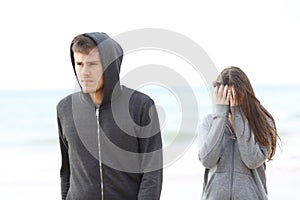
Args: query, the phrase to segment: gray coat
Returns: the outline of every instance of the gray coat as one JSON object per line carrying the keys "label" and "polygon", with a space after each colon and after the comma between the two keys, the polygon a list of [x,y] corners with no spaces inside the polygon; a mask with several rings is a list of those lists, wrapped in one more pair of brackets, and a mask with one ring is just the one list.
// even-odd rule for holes
{"label": "gray coat", "polygon": [[234,137],[230,127],[228,118],[229,106],[225,105],[217,105],[215,114],[206,116],[202,121],[199,132],[199,150],[198,154],[200,160],[206,169],[202,199],[210,200],[229,200],[233,199],[250,200],[267,200],[267,195],[265,169],[265,162],[269,154],[267,149],[256,143],[253,136],[250,137],[250,131],[247,119],[245,117],[243,121],[242,113],[238,107],[231,107],[232,113],[232,118],[235,128],[236,137]]}

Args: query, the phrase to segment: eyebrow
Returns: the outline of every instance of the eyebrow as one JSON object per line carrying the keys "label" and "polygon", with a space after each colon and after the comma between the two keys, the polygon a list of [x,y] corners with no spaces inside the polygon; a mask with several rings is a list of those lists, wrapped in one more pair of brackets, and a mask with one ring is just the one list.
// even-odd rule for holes
{"label": "eyebrow", "polygon": [[100,63],[100,61],[98,60],[94,61],[90,61],[86,62],[87,64],[94,63]]}
{"label": "eyebrow", "polygon": [[76,64],[79,65],[83,63],[90,64],[96,63],[100,63],[100,61],[96,60],[94,61],[83,62],[81,61],[77,61]]}

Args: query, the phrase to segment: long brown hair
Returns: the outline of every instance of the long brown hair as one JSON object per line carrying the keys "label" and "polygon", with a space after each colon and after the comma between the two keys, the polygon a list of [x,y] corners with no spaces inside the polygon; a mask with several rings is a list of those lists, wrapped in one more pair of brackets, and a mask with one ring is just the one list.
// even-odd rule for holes
{"label": "long brown hair", "polygon": [[270,154],[267,156],[270,161],[275,154],[278,136],[274,119],[270,113],[262,106],[260,102],[256,97],[254,91],[248,78],[244,72],[240,68],[232,66],[224,69],[218,77],[216,81],[214,82],[214,86],[218,86],[221,84],[233,86],[236,93],[236,97],[239,105],[243,113],[249,124],[251,132],[254,135],[255,141],[269,150],[271,150]]}

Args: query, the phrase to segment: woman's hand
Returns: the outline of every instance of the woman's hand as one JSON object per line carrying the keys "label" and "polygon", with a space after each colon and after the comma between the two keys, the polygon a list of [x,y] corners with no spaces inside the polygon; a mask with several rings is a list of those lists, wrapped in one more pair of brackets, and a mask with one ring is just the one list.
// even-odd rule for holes
{"label": "woman's hand", "polygon": [[[230,98],[231,94],[231,90],[228,90],[228,85],[219,85],[221,86],[216,86],[215,88],[216,104],[229,105]],[[232,96],[231,98],[233,98]]]}
{"label": "woman's hand", "polygon": [[238,102],[236,97],[236,93],[234,87],[232,87],[230,88],[228,93],[230,93],[229,101],[231,106],[238,106]]}
{"label": "woman's hand", "polygon": [[233,86],[223,85],[219,85],[221,86],[215,87],[216,104],[227,105],[233,106],[237,106],[238,104],[237,97],[236,99],[236,94],[235,90]]}

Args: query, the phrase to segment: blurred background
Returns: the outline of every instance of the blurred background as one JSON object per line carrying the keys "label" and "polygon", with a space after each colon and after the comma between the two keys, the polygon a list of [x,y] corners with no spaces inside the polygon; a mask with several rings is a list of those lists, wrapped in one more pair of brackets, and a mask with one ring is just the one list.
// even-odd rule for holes
{"label": "blurred background", "polygon": [[[26,200],[43,199],[60,199],[59,167],[61,161],[56,123],[56,105],[60,99],[75,91],[75,80],[69,57],[69,45],[74,36],[84,32],[103,31],[112,36],[136,29],[145,28],[158,28],[171,30],[184,35],[200,45],[214,63],[218,71],[232,65],[242,68],[248,76],[260,101],[270,112],[276,120],[278,132],[282,139],[282,146],[278,149],[273,161],[267,162],[267,183],[270,199],[297,199],[300,182],[300,152],[298,148],[300,144],[299,128],[300,120],[300,107],[296,104],[300,101],[299,56],[300,38],[299,15],[300,3],[295,0],[240,1],[236,0],[223,1],[219,0],[203,1],[155,1],[148,2],[138,1],[60,1],[14,0],[0,3],[1,40],[0,117],[0,199]],[[165,166],[162,199],[201,199],[204,169],[198,159],[195,133],[187,134],[183,140],[190,140],[191,144],[185,150],[172,164]],[[137,67],[148,64],[162,64],[175,70],[187,80],[195,94],[197,104],[188,106],[192,109],[199,108],[199,122],[204,115],[213,111],[213,105],[209,88],[200,75],[188,70],[192,67],[177,56],[160,51],[139,51],[125,56],[121,72],[121,78]],[[165,120],[162,126],[162,131],[165,147],[172,143],[178,132],[178,126],[181,122],[182,106],[174,93],[167,89],[156,86],[138,88],[144,92],[149,94],[164,111]],[[181,68],[187,69],[181,73]]]}

